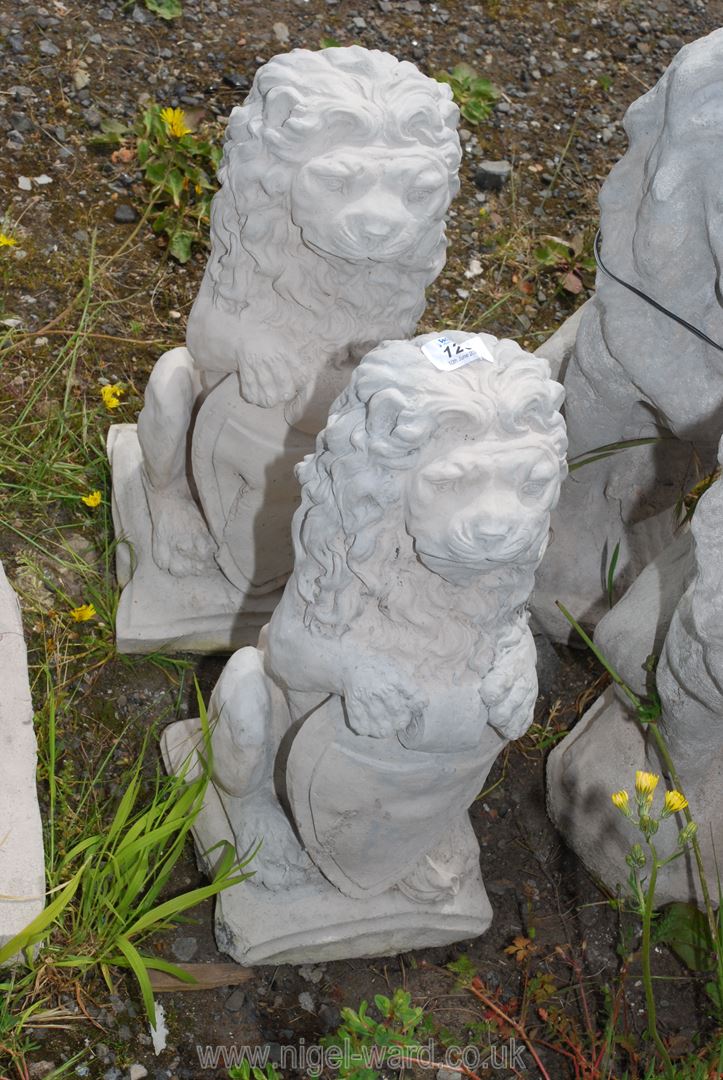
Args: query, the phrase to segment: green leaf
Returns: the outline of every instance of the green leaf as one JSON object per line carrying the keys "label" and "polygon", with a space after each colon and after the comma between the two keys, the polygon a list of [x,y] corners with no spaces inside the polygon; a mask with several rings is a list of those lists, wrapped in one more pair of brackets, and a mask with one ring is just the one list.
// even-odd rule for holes
{"label": "green leaf", "polygon": [[490,107],[488,103],[473,98],[460,106],[460,111],[462,115],[467,121],[475,124],[480,123],[490,115]]}
{"label": "green leaf", "polygon": [[192,252],[193,234],[180,230],[175,232],[170,241],[169,248],[170,254],[180,263],[185,263],[189,261]]}
{"label": "green leaf", "polygon": [[166,182],[167,167],[163,162],[157,161],[152,161],[145,166],[145,179],[152,184],[157,185]]}
{"label": "green leaf", "polygon": [[676,902],[667,906],[664,913],[654,926],[653,932],[654,942],[667,944],[689,969],[695,971],[705,971],[713,969],[712,947],[706,914],[690,903]]}
{"label": "green leaf", "polygon": [[614,605],[614,579],[620,552],[620,540],[615,545],[608,569],[606,580],[606,588],[609,606],[611,610]]}
{"label": "green leaf", "polygon": [[184,181],[183,174],[177,169],[172,169],[168,175],[166,182],[167,189],[171,192],[174,204],[178,207],[182,198]]}
{"label": "green leaf", "polygon": [[59,914],[67,907],[76,892],[86,865],[85,863],[76,873],[54,900],[28,924],[0,949],[0,965],[4,964],[18,953],[32,946],[42,939]]}
{"label": "green leaf", "polygon": [[148,10],[162,18],[168,20],[181,17],[183,12],[180,0],[145,0],[145,4]]}
{"label": "green leaf", "polygon": [[119,936],[115,943],[125,959],[125,964],[117,957],[111,958],[107,963],[130,967],[137,980],[148,1018],[152,1026],[156,1027],[156,1013],[152,987],[144,959],[138,951],[126,937]]}

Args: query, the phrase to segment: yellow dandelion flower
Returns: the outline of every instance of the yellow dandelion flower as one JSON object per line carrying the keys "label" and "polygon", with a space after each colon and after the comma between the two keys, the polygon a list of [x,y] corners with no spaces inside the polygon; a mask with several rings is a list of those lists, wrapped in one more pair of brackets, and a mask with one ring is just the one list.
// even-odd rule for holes
{"label": "yellow dandelion flower", "polygon": [[114,410],[121,404],[120,397],[124,390],[121,384],[116,383],[102,386],[100,392],[103,403],[108,410]]}
{"label": "yellow dandelion flower", "polygon": [[641,797],[647,798],[651,799],[659,781],[659,775],[648,772],[640,770],[636,771],[635,784],[636,793]]}
{"label": "yellow dandelion flower", "polygon": [[679,812],[683,810],[688,806],[688,802],[683,793],[676,790],[670,790],[665,792],[665,802],[663,812],[663,816],[668,816]]}
{"label": "yellow dandelion flower", "polygon": [[89,507],[94,508],[100,504],[102,500],[102,496],[100,490],[95,490],[87,495],[81,496],[81,500]]}
{"label": "yellow dandelion flower", "polygon": [[82,605],[71,610],[70,615],[73,620],[77,622],[85,622],[95,617],[97,613],[94,605],[91,603]]}
{"label": "yellow dandelion flower", "polygon": [[9,247],[16,246],[17,240],[12,237],[7,235],[0,231],[0,247]]}
{"label": "yellow dandelion flower", "polygon": [[190,133],[192,129],[187,126],[184,111],[180,108],[173,108],[167,107],[162,109],[160,115],[166,126],[167,131],[174,137],[180,137]]}
{"label": "yellow dandelion flower", "polygon": [[612,794],[611,797],[613,803],[615,807],[625,814],[629,814],[629,797],[628,792],[623,789]]}

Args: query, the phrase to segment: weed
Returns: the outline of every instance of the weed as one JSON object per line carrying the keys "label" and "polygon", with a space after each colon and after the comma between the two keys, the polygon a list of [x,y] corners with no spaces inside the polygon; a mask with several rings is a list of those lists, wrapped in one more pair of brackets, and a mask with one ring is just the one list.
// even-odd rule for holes
{"label": "weed", "polygon": [[170,20],[182,16],[183,12],[180,0],[144,0],[146,8],[153,13],[166,20]]}
{"label": "weed", "polygon": [[533,257],[539,270],[552,273],[561,289],[574,295],[580,294],[584,287],[584,274],[594,274],[596,267],[594,256],[584,254],[585,240],[583,234],[577,234],[569,241],[550,235],[543,236],[543,243],[534,249]]}
{"label": "weed", "polygon": [[0,1042],[19,1063],[30,1046],[28,1030],[53,1019],[66,1025],[79,1015],[56,1010],[52,1000],[62,991],[74,986],[78,1003],[89,977],[99,972],[112,992],[117,969],[128,969],[136,978],[149,1020],[155,1026],[155,1009],[149,971],[160,970],[187,982],[194,980],[182,969],[138,948],[151,934],[173,927],[190,908],[249,877],[228,843],[215,858],[215,873],[212,883],[163,900],[173,872],[204,799],[211,768],[210,734],[200,693],[198,703],[204,735],[201,745],[176,776],[164,776],[156,765],[154,776],[147,778],[150,731],[145,737],[139,756],[114,785],[123,792],[114,804],[102,795],[108,788],[107,769],[120,744],[119,736],[91,775],[81,774],[61,755],[58,725],[60,713],[50,666],[45,669],[46,703],[39,719],[40,749],[48,790],[46,822],[46,873],[48,881],[48,903],[42,912],[0,949],[0,966],[22,953],[28,967],[24,973],[12,972],[0,985],[6,999],[0,1014]]}
{"label": "weed", "polygon": [[148,191],[148,204],[154,232],[167,238],[169,252],[180,264],[190,260],[194,244],[207,244],[211,201],[216,188],[215,174],[220,164],[222,153],[221,145],[194,132],[191,118],[180,108],[166,108],[153,104],[144,110],[131,129],[115,121],[105,122],[102,133],[93,140],[94,145],[118,146],[126,161],[136,159],[142,171]]}
{"label": "weed", "polygon": [[465,62],[455,65],[451,72],[441,72],[436,75],[437,80],[446,83],[451,87],[454,98],[464,119],[471,124],[479,124],[489,117],[494,103],[500,96],[499,90],[488,79],[479,76],[476,70]]}

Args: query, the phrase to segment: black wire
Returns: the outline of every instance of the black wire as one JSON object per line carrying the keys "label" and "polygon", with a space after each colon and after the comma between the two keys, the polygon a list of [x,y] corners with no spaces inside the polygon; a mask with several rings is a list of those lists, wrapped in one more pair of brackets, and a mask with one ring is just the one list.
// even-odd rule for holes
{"label": "black wire", "polygon": [[609,277],[682,326],[701,340],[723,353],[723,346],[709,337],[702,331],[671,311],[639,289],[612,273],[605,265],[602,260],[599,248],[602,237],[601,229],[597,230],[593,247],[595,260],[601,271]]}

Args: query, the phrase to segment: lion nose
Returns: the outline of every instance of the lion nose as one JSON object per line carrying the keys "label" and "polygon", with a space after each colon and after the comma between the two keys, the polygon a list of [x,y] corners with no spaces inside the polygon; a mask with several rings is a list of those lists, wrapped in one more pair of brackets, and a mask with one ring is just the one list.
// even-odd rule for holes
{"label": "lion nose", "polygon": [[363,222],[361,227],[364,238],[368,240],[377,241],[384,240],[390,236],[393,228],[393,222],[381,218],[373,219],[366,218]]}

